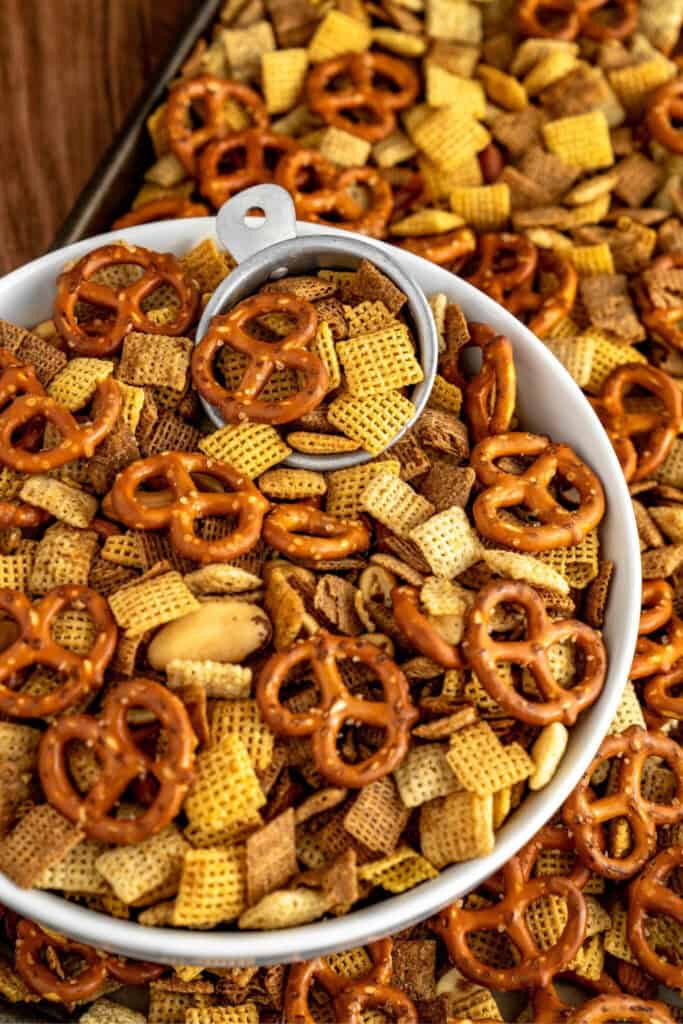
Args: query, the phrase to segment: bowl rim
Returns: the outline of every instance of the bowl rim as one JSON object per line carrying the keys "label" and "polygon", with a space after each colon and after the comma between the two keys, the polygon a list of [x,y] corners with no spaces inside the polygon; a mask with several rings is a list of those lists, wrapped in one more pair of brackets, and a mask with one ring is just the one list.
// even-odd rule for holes
{"label": "bowl rim", "polygon": [[[612,641],[607,683],[599,700],[582,717],[591,722],[587,743],[579,750],[572,774],[559,772],[546,788],[529,797],[496,835],[496,846],[490,855],[443,868],[438,877],[399,895],[391,895],[370,906],[333,919],[275,931],[209,931],[148,927],[89,910],[43,890],[22,890],[0,872],[0,901],[18,913],[87,944],[120,954],[169,964],[228,965],[264,965],[303,960],[362,945],[426,919],[489,876],[538,831],[564,801],[592,759],[613,718],[629,672],[635,646],[640,610],[640,554],[635,519],[628,490],[619,463],[596,415],[576,383],[548,349],[515,317],[462,279],[457,279],[464,298],[482,307],[482,315],[537,360],[539,376],[546,374],[583,407],[592,451],[600,450],[609,472],[601,474],[608,504],[608,515],[615,516],[624,542],[618,567],[619,587],[625,591],[626,614],[619,624],[621,632],[618,642]],[[51,252],[0,278],[0,316],[9,316],[13,291],[38,272],[58,271],[63,264],[96,247],[120,239],[159,250],[183,244],[189,247],[215,234],[215,218],[207,217],[153,223],[97,235]],[[422,268],[444,270],[413,254],[391,247],[392,254],[414,273]],[[303,234],[350,234],[338,230],[299,222],[296,229]],[[387,244],[355,234],[356,239],[381,248]]]}

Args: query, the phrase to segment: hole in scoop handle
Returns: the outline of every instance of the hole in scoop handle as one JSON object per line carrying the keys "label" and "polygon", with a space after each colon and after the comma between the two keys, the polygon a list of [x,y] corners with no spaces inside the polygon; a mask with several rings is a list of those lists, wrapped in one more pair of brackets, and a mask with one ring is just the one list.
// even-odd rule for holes
{"label": "hole in scoop handle", "polygon": [[[286,190],[277,185],[265,184],[252,187],[235,195],[220,208],[216,220],[216,230],[220,241],[238,263],[271,245],[296,237],[296,212],[291,196]],[[249,210],[262,210],[265,217],[259,221],[255,216],[251,224],[247,224],[245,218]]]}

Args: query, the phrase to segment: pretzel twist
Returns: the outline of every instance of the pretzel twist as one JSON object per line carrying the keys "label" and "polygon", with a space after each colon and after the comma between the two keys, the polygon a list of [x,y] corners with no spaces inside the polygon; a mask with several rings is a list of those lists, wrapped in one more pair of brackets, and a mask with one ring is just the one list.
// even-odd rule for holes
{"label": "pretzel twist", "polygon": [[112,228],[116,230],[162,220],[173,219],[178,219],[207,216],[209,211],[203,203],[194,203],[186,197],[181,195],[171,195],[151,200],[130,211],[113,222]]}
{"label": "pretzel twist", "polygon": [[476,236],[472,230],[465,226],[443,234],[424,236],[404,239],[399,243],[400,247],[412,253],[439,265],[448,267],[454,271],[458,271],[466,258],[476,249]]}
{"label": "pretzel twist", "polygon": [[[472,910],[453,904],[440,914],[432,926],[445,942],[452,962],[470,979],[482,985],[505,991],[528,987],[543,987],[572,960],[584,939],[586,924],[586,904],[580,889],[564,876],[526,879],[519,857],[514,857],[503,866],[502,900],[489,907]],[[567,922],[558,940],[548,949],[541,949],[533,937],[525,917],[527,907],[536,900],[552,895],[562,898],[567,905]],[[468,941],[469,934],[483,930],[503,931],[519,953],[519,963],[510,968],[496,968],[480,960],[472,950]]]}
{"label": "pretzel twist", "polygon": [[[259,128],[230,134],[227,138],[215,140],[207,145],[200,154],[198,163],[199,181],[199,190],[217,209],[233,195],[244,188],[273,181],[276,164],[283,154],[295,151],[299,148],[295,140],[281,133]],[[226,165],[231,169],[221,170]]]}
{"label": "pretzel twist", "polygon": [[509,306],[512,312],[525,309],[535,309],[534,314],[528,322],[528,328],[540,338],[546,338],[554,327],[570,314],[575,302],[578,285],[578,273],[572,262],[561,253],[550,250],[544,250],[539,253],[538,266],[542,272],[554,274],[557,283],[546,297],[534,295],[532,302],[526,301],[527,285],[522,286],[517,297],[513,296]]}
{"label": "pretzel twist", "polygon": [[458,648],[449,642],[439,633],[419,607],[419,592],[417,588],[409,585],[402,585],[393,589],[391,593],[393,612],[397,624],[401,632],[411,646],[424,655],[443,667],[449,669],[461,668],[464,664]]}
{"label": "pretzel twist", "polygon": [[[572,726],[580,713],[595,702],[603,689],[606,672],[606,655],[603,642],[598,632],[579,620],[550,620],[542,598],[533,588],[520,581],[495,579],[480,590],[467,613],[462,649],[467,663],[475,672],[486,692],[510,714],[528,724],[541,727],[557,721]],[[548,652],[553,645],[572,640],[582,653],[583,675],[569,690],[554,680]],[[498,641],[493,639],[489,631],[491,620],[497,608],[506,602],[521,605],[526,613],[527,637],[522,641]],[[539,692],[539,700],[524,698],[510,681],[499,674],[498,666],[501,662],[521,665],[530,672]]]}
{"label": "pretzel twist", "polygon": [[[0,653],[0,712],[14,717],[29,718],[46,717],[64,711],[101,686],[106,668],[113,656],[118,635],[115,623],[106,601],[101,595],[85,586],[73,584],[58,586],[33,606],[25,593],[7,588],[0,589],[0,612],[17,624],[18,634],[14,642]],[[52,636],[52,628],[56,619],[65,609],[74,606],[82,608],[89,614],[96,629],[96,637],[89,652],[83,657],[58,644]],[[13,689],[9,684],[17,674],[34,665],[47,666],[59,674],[64,680],[57,688],[46,694],[32,694]]]}
{"label": "pretzel twist", "polygon": [[354,520],[343,520],[302,503],[294,503],[277,507],[266,516],[263,526],[263,539],[271,547],[293,559],[303,559],[316,561],[340,559],[368,548],[370,543],[370,533],[362,522]]}
{"label": "pretzel twist", "polygon": [[476,443],[494,434],[503,434],[509,430],[516,404],[516,376],[511,342],[506,336],[498,335],[486,325],[475,323],[470,325],[471,343],[481,348],[482,362],[480,370],[474,375],[464,380],[464,405],[472,436]]}
{"label": "pretzel twist", "polygon": [[[292,294],[270,292],[255,295],[241,302],[228,314],[214,318],[208,331],[193,351],[191,369],[194,384],[202,396],[219,410],[225,420],[232,423],[242,422],[246,419],[273,424],[282,424],[298,419],[319,405],[328,389],[328,372],[319,355],[305,348],[313,341],[318,323],[318,316],[314,306],[306,300]],[[247,357],[247,364],[237,390],[230,392],[216,379],[213,363],[217,352],[224,344]],[[269,314],[285,314],[295,319],[294,325],[287,335],[277,342],[260,341],[246,329],[257,318]],[[267,400],[259,397],[276,367],[297,371],[304,379],[299,390],[292,395],[276,400]]]}
{"label": "pretzel twist", "polygon": [[[484,489],[475,500],[473,510],[476,526],[485,537],[520,551],[535,552],[578,544],[601,520],[605,509],[604,491],[598,477],[567,445],[551,443],[547,437],[521,432],[510,432],[489,437],[479,442],[471,453],[470,463]],[[579,506],[572,510],[565,508],[551,493],[550,486],[558,475],[579,493]],[[526,471],[517,475],[504,471],[495,465],[496,460],[505,456],[536,456],[535,461]],[[503,517],[498,512],[522,505],[538,520],[538,524],[521,522],[508,515]]]}
{"label": "pretzel twist", "polygon": [[572,1011],[567,1019],[567,1024],[611,1024],[617,1020],[626,1024],[676,1024],[664,1003],[658,1001],[641,999],[633,996],[613,994],[615,995],[602,995],[590,1000]]}
{"label": "pretzel twist", "polygon": [[[264,666],[257,683],[256,698],[263,718],[276,735],[311,737],[312,756],[317,769],[333,785],[358,789],[390,773],[401,763],[408,749],[410,729],[418,714],[411,702],[407,680],[397,665],[375,645],[359,639],[335,636],[322,629],[309,639],[296,644],[288,651],[274,654]],[[382,745],[365,760],[351,765],[343,761],[336,747],[340,732],[347,722],[360,723],[382,729],[384,733]],[[281,703],[280,692],[291,672],[306,663],[310,663],[321,694],[320,705],[303,712],[293,712]],[[352,694],[344,683],[337,661],[346,659],[362,663],[376,675],[385,695],[383,701],[369,701]]]}
{"label": "pretzel twist", "polygon": [[[80,826],[88,837],[105,843],[126,844],[138,843],[160,831],[179,812],[192,776],[194,753],[197,742],[184,703],[164,686],[151,680],[139,678],[121,683],[105,697],[99,716],[81,715],[64,716],[50,726],[41,739],[38,757],[38,766],[42,787],[49,802],[67,818]],[[98,777],[85,797],[72,784],[66,761],[66,751],[69,743],[80,741],[92,747],[101,769]],[[130,820],[116,818],[110,813],[132,780],[149,774],[155,777],[159,788],[150,805],[140,816]],[[163,751],[154,758],[139,748],[127,722],[128,712],[134,708],[145,708],[158,719],[167,739]]]}
{"label": "pretzel twist", "polygon": [[[614,369],[604,381],[600,395],[591,402],[601,421],[615,450],[627,482],[636,482],[650,477],[666,458],[678,434],[683,416],[683,395],[674,381],[667,373],[651,366],[639,364],[626,364]],[[628,411],[625,405],[627,394],[634,387],[641,388],[657,398],[661,406],[652,410]],[[638,447],[633,439],[635,435],[639,440]]]}
{"label": "pretzel twist", "polygon": [[310,989],[314,982],[319,983],[333,999],[337,998],[346,987],[368,983],[384,985],[390,981],[392,970],[392,953],[393,943],[391,939],[383,939],[367,944],[373,964],[359,976],[352,978],[340,974],[331,969],[324,958],[318,958],[307,962],[295,963],[290,969],[284,999],[284,1018],[293,1024],[316,1024],[309,1005]]}
{"label": "pretzel twist", "polygon": [[[19,922],[17,939],[15,947],[15,967],[28,987],[43,998],[69,1005],[91,999],[97,994],[108,977],[125,984],[144,984],[159,977],[164,971],[164,966],[143,962],[128,962],[102,953],[91,947],[52,933],[47,934],[36,924],[24,919]],[[87,966],[78,975],[61,977],[41,956],[49,948],[85,959]]]}
{"label": "pretzel twist", "polygon": [[[518,855],[522,871],[525,879],[530,879],[532,875],[540,853],[547,850],[560,851],[566,853],[577,853],[573,837],[569,831],[561,825],[545,825],[522,849]],[[571,872],[566,876],[578,889],[583,890],[590,877],[590,870],[577,856]]]}
{"label": "pretzel twist", "polygon": [[646,124],[651,136],[662,145],[671,151],[683,155],[683,132],[676,125],[683,117],[683,79],[675,78],[658,87],[649,98],[646,117]]}
{"label": "pretzel twist", "polygon": [[[327,123],[371,142],[379,141],[389,135],[396,128],[396,112],[409,106],[415,101],[419,88],[419,79],[409,63],[382,53],[365,52],[347,54],[319,63],[309,74],[306,85],[308,103],[312,111],[317,114]],[[359,121],[350,116],[353,111],[371,112],[373,121]],[[375,83],[376,75],[392,82],[394,89],[379,88]],[[350,79],[350,85],[337,89],[330,88],[333,82],[343,76]]]}
{"label": "pretzel twist", "polygon": [[[596,41],[620,40],[631,34],[636,26],[638,18],[638,0],[522,0],[518,9],[518,22],[521,31],[530,36],[572,41],[580,34]],[[603,7],[617,8],[616,18],[613,10],[604,18],[596,17]]]}
{"label": "pretzel twist", "polygon": [[[275,181],[291,193],[299,219],[383,238],[393,206],[393,198],[391,186],[374,167],[349,168],[341,171],[317,151],[308,149],[298,149],[284,155],[278,163],[275,174]],[[359,188],[368,195],[365,203],[360,201],[357,194]]]}
{"label": "pretzel twist", "polygon": [[[170,147],[191,177],[196,177],[197,167],[197,155],[207,144],[230,134],[230,126],[226,116],[226,106],[231,102],[237,102],[249,112],[255,129],[264,130],[269,127],[269,118],[263,101],[255,91],[243,84],[209,74],[205,74],[182,81],[169,91],[166,119]],[[191,115],[193,111],[201,116],[202,124],[197,128],[193,128]]]}
{"label": "pretzel twist", "polygon": [[[677,350],[683,350],[683,330],[680,325],[683,318],[683,302],[671,307],[663,307],[655,306],[649,295],[645,277],[643,276],[635,282],[635,290],[641,320],[651,333],[668,346]],[[675,252],[658,256],[649,267],[649,272],[654,275],[683,267],[683,253]],[[683,110],[683,101],[679,102]]]}
{"label": "pretzel twist", "polygon": [[533,282],[538,262],[538,250],[535,244],[524,235],[507,232],[496,233],[488,232],[478,236],[475,267],[465,279],[505,307],[509,308],[508,299],[512,291]]}
{"label": "pretzel twist", "polygon": [[[133,462],[117,476],[111,491],[103,503],[104,511],[133,529],[156,530],[168,528],[170,541],[177,552],[185,557],[204,563],[229,561],[252,549],[259,540],[263,518],[269,503],[251,481],[228,464],[210,459],[198,453],[166,452]],[[213,516],[226,517],[237,516],[237,522],[231,532],[218,540],[210,541],[196,535],[195,526],[198,520]],[[167,488],[161,492],[140,490],[146,483],[163,480]],[[200,483],[215,487],[216,482],[230,491],[200,490]]]}
{"label": "pretzel twist", "polygon": [[683,925],[683,898],[667,887],[669,876],[683,865],[683,847],[675,846],[662,851],[647,864],[642,872],[630,885],[627,929],[628,941],[638,961],[645,971],[662,984],[675,988],[680,988],[680,965],[667,960],[654,950],[646,925],[648,915],[661,914],[675,920],[679,926]]}
{"label": "pretzel twist", "polygon": [[[633,725],[623,733],[607,736],[583,777],[564,805],[563,817],[574,838],[579,855],[592,870],[603,877],[615,880],[623,880],[632,877],[642,868],[656,847],[656,829],[658,825],[673,824],[683,819],[683,751],[678,744],[661,732],[647,731]],[[642,776],[647,758],[658,757],[664,760],[674,775],[676,791],[670,806],[645,800],[641,792]],[[628,818],[632,839],[632,848],[624,857],[611,857],[605,851],[603,828],[606,822],[622,817]],[[591,779],[597,768],[614,757],[619,757],[617,790],[601,797],[596,797],[591,787]]]}
{"label": "pretzel twist", "polygon": [[[643,580],[642,589],[642,605],[636,650],[630,672],[630,679],[640,679],[659,673],[668,673],[683,655],[683,622],[673,611],[673,589],[665,579]],[[650,639],[649,635],[665,628],[665,639],[660,641]]]}

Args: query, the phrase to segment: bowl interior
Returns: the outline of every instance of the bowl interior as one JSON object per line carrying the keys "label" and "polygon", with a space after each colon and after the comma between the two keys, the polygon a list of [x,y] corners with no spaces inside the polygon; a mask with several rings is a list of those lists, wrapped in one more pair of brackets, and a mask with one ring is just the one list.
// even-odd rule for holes
{"label": "bowl interior", "polygon": [[[400,439],[414,423],[426,405],[436,374],[438,351],[438,341],[433,315],[423,293],[394,259],[364,242],[323,235],[287,240],[260,250],[240,264],[217,290],[203,312],[197,331],[197,342],[204,336],[214,316],[225,313],[268,282],[289,275],[313,274],[322,269],[355,270],[363,258],[370,260],[408,297],[404,312],[416,343],[425,379],[412,390],[411,399],[415,407],[415,414],[395,436],[392,443]],[[310,455],[294,452],[283,463],[291,467],[316,471],[336,470],[362,464],[374,457],[369,452],[359,451],[333,455]],[[218,410],[202,399],[204,410],[217,428],[225,424]]]}
{"label": "bowl interior", "polygon": [[[638,539],[629,494],[618,462],[598,420],[577,385],[550,352],[522,324],[484,294],[438,266],[402,250],[390,250],[405,272],[428,296],[439,291],[460,304],[467,318],[486,322],[509,337],[514,347],[519,401],[524,427],[569,443],[600,477],[606,493],[607,513],[601,529],[602,556],[615,562],[615,571],[603,633],[609,653],[608,675],[602,694],[571,731],[569,745],[559,770],[547,787],[528,797],[497,834],[495,849],[489,856],[455,865],[441,872],[438,878],[340,918],[281,931],[259,932],[224,931],[211,933],[146,927],[93,912],[46,892],[21,890],[0,873],[0,901],[22,914],[81,941],[119,954],[171,963],[230,965],[266,964],[306,959],[366,943],[421,921],[484,881],[538,831],[574,788],[610,725],[630,668],[639,622],[641,577]],[[214,219],[199,218],[146,225],[92,238],[43,257],[0,280],[0,316],[26,326],[37,322],[51,314],[55,279],[65,262],[118,238],[155,249],[180,253],[214,233]],[[349,235],[301,223],[297,231],[306,236],[334,235],[342,243]],[[383,243],[351,235],[382,254]]]}

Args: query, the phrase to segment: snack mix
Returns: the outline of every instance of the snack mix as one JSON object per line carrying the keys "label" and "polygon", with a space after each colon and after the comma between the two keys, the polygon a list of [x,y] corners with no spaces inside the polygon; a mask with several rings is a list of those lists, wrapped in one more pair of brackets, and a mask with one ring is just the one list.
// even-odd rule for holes
{"label": "snack mix", "polygon": [[[509,815],[558,772],[573,726],[600,696],[608,665],[601,636],[614,566],[601,555],[599,532],[606,506],[601,482],[563,439],[528,434],[518,416],[512,343],[438,294],[429,297],[440,338],[439,370],[425,410],[413,424],[412,388],[424,378],[405,295],[372,264],[273,281],[214,321],[196,346],[194,336],[201,308],[235,263],[208,238],[178,258],[120,242],[90,252],[58,277],[52,320],[22,327],[0,321],[0,831],[0,870],[14,882],[147,927],[279,929],[344,914],[427,882],[448,866],[488,854]],[[683,153],[682,0],[227,0],[210,41],[201,40],[148,126],[157,158],[131,208],[114,227],[209,213],[244,187],[273,180],[291,191],[299,218],[387,239],[462,276],[528,324],[584,390],[613,444],[631,491],[642,551],[642,616],[635,658],[614,721],[593,762],[558,814],[497,875],[432,919],[386,940],[291,967],[167,967],[105,955],[5,911],[0,996],[38,1020],[46,1007],[83,1024],[385,1023],[683,1021],[683,746],[683,397]],[[365,452],[370,462],[322,472],[289,467],[292,452],[321,456]],[[224,427],[208,422],[200,397],[220,411]]]}

